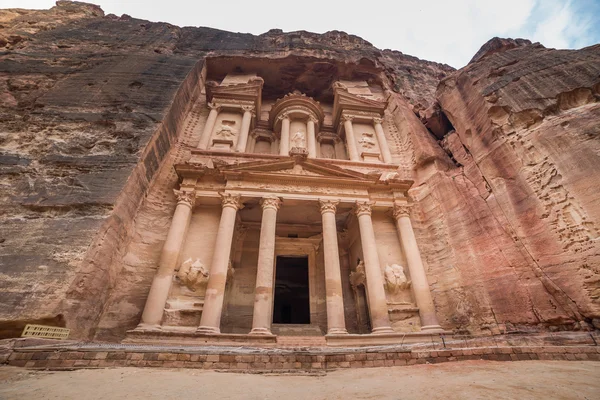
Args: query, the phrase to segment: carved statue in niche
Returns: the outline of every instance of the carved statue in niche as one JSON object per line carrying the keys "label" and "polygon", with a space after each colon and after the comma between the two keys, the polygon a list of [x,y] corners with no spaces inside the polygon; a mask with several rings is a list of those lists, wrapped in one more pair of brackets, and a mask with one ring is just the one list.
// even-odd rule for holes
{"label": "carved statue in niche", "polygon": [[373,138],[373,133],[370,133],[366,132],[361,134],[363,135],[359,141],[359,142],[364,149],[371,149],[375,147],[376,143]]}
{"label": "carved statue in niche", "polygon": [[293,147],[305,148],[305,139],[304,134],[300,131],[298,131],[293,135],[292,140]]}
{"label": "carved statue in niche", "polygon": [[236,135],[238,131],[234,128],[235,124],[235,121],[227,120],[222,120],[221,124],[216,133],[216,136],[220,136],[227,139],[232,137]]}
{"label": "carved statue in niche", "polygon": [[364,262],[360,261],[356,267],[355,271],[354,271],[350,273],[350,282],[353,288],[357,289],[356,288],[361,285],[364,285],[366,279]]}
{"label": "carved statue in niche", "polygon": [[404,272],[404,268],[398,264],[393,264],[391,265],[387,264],[384,271],[385,281],[385,285],[388,292],[394,294],[411,286],[411,282],[407,278]]}
{"label": "carved statue in niche", "polygon": [[190,290],[195,292],[201,289],[205,290],[208,282],[209,275],[209,271],[199,259],[193,260],[190,258],[182,263],[177,273],[177,277],[180,281],[183,284]]}

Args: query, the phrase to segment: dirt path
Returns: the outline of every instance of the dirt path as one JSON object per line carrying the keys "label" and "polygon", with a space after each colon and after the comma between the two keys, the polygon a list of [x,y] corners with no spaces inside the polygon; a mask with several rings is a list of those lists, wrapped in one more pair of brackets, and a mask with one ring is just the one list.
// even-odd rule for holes
{"label": "dirt path", "polygon": [[192,370],[125,368],[55,372],[45,371],[32,371],[11,367],[0,367],[0,399],[112,399],[162,399],[272,399],[281,400],[304,399],[547,399],[600,399],[600,362],[533,361],[513,362],[470,361],[466,362],[401,367],[353,369],[333,371],[323,375],[273,375],[222,373],[212,371]]}

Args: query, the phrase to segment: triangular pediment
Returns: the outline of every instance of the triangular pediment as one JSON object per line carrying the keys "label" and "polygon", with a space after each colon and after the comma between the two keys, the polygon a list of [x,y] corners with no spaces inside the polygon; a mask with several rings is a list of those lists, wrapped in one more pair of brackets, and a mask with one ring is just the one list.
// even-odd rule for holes
{"label": "triangular pediment", "polygon": [[303,160],[289,159],[285,160],[280,160],[252,162],[230,165],[220,169],[226,175],[229,173],[243,173],[255,175],[274,175],[296,177],[296,178],[305,177],[319,178],[348,179],[370,181],[374,180],[373,176],[350,170],[336,166],[320,161],[307,159]]}
{"label": "triangular pediment", "polygon": [[228,103],[229,101],[240,102],[248,104],[247,102],[253,102],[256,109],[260,109],[262,93],[263,80],[259,78],[243,83],[228,85],[220,85],[214,84],[210,85],[206,84],[206,97],[208,102],[223,103]]}
{"label": "triangular pediment", "polygon": [[350,93],[345,89],[341,88],[335,89],[334,105],[333,109],[334,125],[337,125],[343,112],[350,112],[367,113],[367,115],[378,116],[382,116],[387,105],[387,101],[381,101],[365,98],[358,95]]}

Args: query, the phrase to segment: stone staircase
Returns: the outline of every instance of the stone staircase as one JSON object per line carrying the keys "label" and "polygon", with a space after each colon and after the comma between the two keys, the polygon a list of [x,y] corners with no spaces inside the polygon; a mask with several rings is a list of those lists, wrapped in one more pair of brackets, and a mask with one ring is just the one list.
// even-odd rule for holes
{"label": "stone staircase", "polygon": [[280,347],[294,348],[299,347],[326,347],[326,341],[321,330],[317,325],[303,324],[273,324],[272,331],[277,337],[277,346]]}
{"label": "stone staircase", "polygon": [[325,337],[321,336],[277,336],[277,346],[280,347],[287,348],[310,347],[326,347],[326,342]]}

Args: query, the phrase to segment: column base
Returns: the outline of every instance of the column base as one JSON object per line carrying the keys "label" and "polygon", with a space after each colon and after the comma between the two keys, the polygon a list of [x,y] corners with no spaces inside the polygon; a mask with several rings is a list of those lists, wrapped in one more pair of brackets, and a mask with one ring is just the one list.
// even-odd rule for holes
{"label": "column base", "polygon": [[327,335],[347,335],[348,333],[346,329],[338,328],[330,328],[332,329],[328,329]]}
{"label": "column base", "polygon": [[162,326],[158,324],[151,324],[141,323],[133,330],[138,331],[158,331],[162,330]]}
{"label": "column base", "polygon": [[216,327],[205,326],[201,326],[196,329],[196,333],[205,334],[220,334],[220,328]]}
{"label": "column base", "polygon": [[375,334],[373,335],[380,334],[392,334],[396,332],[389,326],[383,326],[385,327],[380,327],[372,329],[371,334]]}
{"label": "column base", "polygon": [[249,335],[273,335],[271,331],[269,329],[265,328],[253,328],[249,333]]}
{"label": "column base", "polygon": [[427,325],[421,327],[421,332],[435,333],[436,332],[444,332],[444,329],[439,325]]}

